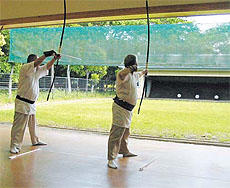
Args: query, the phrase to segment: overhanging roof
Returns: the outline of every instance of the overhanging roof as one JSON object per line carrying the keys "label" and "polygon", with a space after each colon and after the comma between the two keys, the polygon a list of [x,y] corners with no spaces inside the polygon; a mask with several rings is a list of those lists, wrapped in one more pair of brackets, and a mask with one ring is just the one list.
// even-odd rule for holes
{"label": "overhanging roof", "polygon": [[[63,0],[0,0],[0,7],[1,11],[0,16],[0,26],[4,25],[4,28],[11,28],[24,27],[48,25],[57,24],[61,24],[63,21]],[[67,23],[91,22],[96,21],[114,20],[137,19],[146,18],[145,0],[66,0],[67,8]],[[149,0],[149,6],[150,18],[185,16],[199,15],[220,14],[230,14],[230,0]]]}

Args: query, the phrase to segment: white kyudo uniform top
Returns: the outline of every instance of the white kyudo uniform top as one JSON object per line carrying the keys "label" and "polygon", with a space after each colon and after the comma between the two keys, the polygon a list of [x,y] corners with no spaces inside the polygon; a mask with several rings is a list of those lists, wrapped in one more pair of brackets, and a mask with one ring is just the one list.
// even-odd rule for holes
{"label": "white kyudo uniform top", "polygon": [[[141,74],[136,72],[132,73],[134,74],[130,73],[126,76],[124,80],[121,80],[119,74],[121,72],[119,72],[116,77],[116,93],[118,97],[119,98],[133,105],[136,105],[137,99],[137,83],[139,79],[140,75]],[[133,111],[129,111],[118,105],[114,102],[113,105],[112,109],[113,113],[113,120],[112,124],[118,126],[128,128],[130,127]]]}
{"label": "white kyudo uniform top", "polygon": [[[39,95],[39,79],[42,77],[47,75],[48,74],[47,65],[40,66],[36,67],[34,67],[34,62],[32,62],[23,65],[20,71],[18,88],[17,95],[21,96],[20,97],[28,99],[32,101],[36,101]],[[32,104],[16,99],[15,102],[15,112],[19,112],[19,113],[31,115],[36,113],[36,108],[35,104],[36,103]]]}

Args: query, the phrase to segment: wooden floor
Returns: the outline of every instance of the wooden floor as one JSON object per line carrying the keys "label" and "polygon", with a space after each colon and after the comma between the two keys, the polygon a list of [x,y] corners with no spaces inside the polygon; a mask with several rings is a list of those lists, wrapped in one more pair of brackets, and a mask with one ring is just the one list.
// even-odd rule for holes
{"label": "wooden floor", "polygon": [[[107,168],[107,142],[108,136],[68,130],[63,130],[39,127],[38,130],[41,139],[47,142],[49,146],[41,147],[41,150],[9,160],[9,152],[10,126],[5,124],[0,124],[0,187],[3,188],[56,188],[87,187],[91,188],[96,187],[118,187],[143,188],[148,187],[155,188],[209,188],[213,187],[218,188],[230,188],[230,148],[184,144],[162,142],[146,140],[130,139],[130,150],[138,155],[138,157],[132,158],[123,158],[120,156],[117,161],[120,169],[116,170]],[[29,135],[27,130],[24,142],[22,153],[35,149],[39,147],[31,147]],[[149,166],[145,167],[143,171],[138,170],[150,162],[152,162]]]}

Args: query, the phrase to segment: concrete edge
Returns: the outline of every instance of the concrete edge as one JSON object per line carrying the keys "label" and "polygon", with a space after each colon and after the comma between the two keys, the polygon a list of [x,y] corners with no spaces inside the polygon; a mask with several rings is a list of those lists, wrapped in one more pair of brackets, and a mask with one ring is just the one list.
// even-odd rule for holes
{"label": "concrete edge", "polygon": [[[168,142],[181,143],[188,144],[205,145],[223,147],[230,147],[230,142],[225,142],[227,143],[221,142],[217,142],[201,140],[191,139],[184,139],[168,138],[156,137],[149,135],[141,135],[134,134],[130,135],[130,138],[140,139],[147,140],[151,140]],[[45,127],[59,129],[73,130],[83,132],[93,133],[103,135],[109,135],[109,131],[101,131],[97,130],[81,129],[77,128],[61,127],[45,125],[38,125],[41,127]]]}
{"label": "concrete edge", "polygon": [[[187,144],[206,145],[211,146],[226,147],[230,147],[230,142],[217,142],[201,140],[193,139],[186,139],[172,138],[168,138],[156,137],[149,135],[141,135],[134,134],[130,135],[130,138],[148,140],[160,141],[167,142],[182,143]],[[42,125],[40,124],[37,126],[42,127],[52,128],[59,129],[72,130],[81,132],[85,132],[97,134],[102,135],[109,135],[109,131],[102,131],[96,130],[82,129],[76,128],[62,127],[47,125]],[[13,123],[5,122],[0,123],[1,124],[6,125],[10,125]]]}

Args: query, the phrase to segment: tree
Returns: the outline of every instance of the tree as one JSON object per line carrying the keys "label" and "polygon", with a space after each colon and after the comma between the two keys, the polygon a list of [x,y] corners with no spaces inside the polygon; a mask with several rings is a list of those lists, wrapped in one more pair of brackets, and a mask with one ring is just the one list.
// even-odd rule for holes
{"label": "tree", "polygon": [[[108,73],[106,72],[108,68],[108,67],[103,66],[98,68],[98,66],[88,66],[90,65],[84,66],[80,65],[78,66],[71,66],[71,71],[72,71],[71,75],[74,75],[87,78],[102,79],[107,73],[108,75],[106,79],[110,78],[114,79],[115,79],[115,76],[111,77],[110,77],[111,73],[112,72]],[[4,30],[1,32],[4,37],[5,43],[7,44],[3,44],[4,42],[1,44],[4,55],[0,57],[0,64],[1,72],[5,73],[9,73],[13,66],[15,65],[15,73],[18,73],[22,64],[13,64],[7,63],[8,59],[9,45],[9,32],[8,30]],[[139,20],[135,20],[115,21],[111,21],[97,22],[89,23],[71,24],[67,24],[67,26],[72,27],[81,27],[100,26],[131,25],[146,25],[147,23],[146,19],[143,19]],[[162,24],[183,23],[187,23],[187,21],[183,19],[179,18],[162,18],[160,19],[150,19],[150,24]],[[103,51],[103,47],[97,54],[90,53],[92,57],[93,56],[97,56],[104,57],[106,60],[106,55],[104,49]],[[66,75],[66,67],[61,65],[58,72],[58,76],[61,76]],[[134,51],[136,51],[140,48],[144,48],[138,45],[133,47]],[[119,68],[115,66],[112,70],[115,72]],[[91,47],[92,50],[94,48],[93,43],[93,41],[90,47]],[[124,49],[127,44],[127,42],[123,45]],[[83,46],[85,45],[83,44],[78,44]],[[57,27],[61,27],[61,25],[59,26],[54,26]],[[115,50],[113,49],[111,48],[111,50]],[[144,32],[143,37],[145,34]],[[2,38],[1,41],[3,41]]]}
{"label": "tree", "polygon": [[[74,66],[71,66],[71,70],[79,76],[82,77],[90,78],[94,79],[95,78],[96,80],[102,78],[107,80],[111,80],[115,81],[116,78],[115,73],[120,69],[117,67],[107,67],[106,71],[107,70],[108,71],[103,77],[101,73],[100,75],[100,70],[99,72],[96,70],[98,66],[87,66],[78,65]],[[68,24],[69,27],[82,27],[101,26],[106,26],[125,25],[145,25],[147,24],[147,20],[146,19],[142,19],[140,20],[135,20],[115,21],[110,21],[98,22],[88,23],[72,24]],[[185,20],[180,18],[162,18],[160,19],[150,19],[150,24],[174,24],[183,23],[187,23],[189,22]],[[125,48],[125,45],[128,43],[126,43],[122,46]],[[103,54],[98,54],[100,55],[104,55],[103,52],[100,52]],[[140,48],[138,45],[136,48]],[[112,47],[111,50],[114,50]],[[93,50],[93,45],[92,48]]]}
{"label": "tree", "polygon": [[77,65],[75,66],[71,66],[70,70],[78,74],[79,76],[84,77],[85,77],[87,81],[86,82],[86,92],[88,89],[88,79],[90,78],[94,80],[94,84],[98,83],[99,80],[107,74],[107,68],[109,67],[105,66],[87,66]]}
{"label": "tree", "polygon": [[22,65],[21,63],[8,63],[9,52],[10,42],[9,30],[2,30],[0,34],[0,54],[1,52],[0,59],[0,73],[10,73],[13,67],[15,73],[12,79],[13,79],[13,82],[18,82],[18,75]]}
{"label": "tree", "polygon": [[1,47],[0,52],[0,71],[1,73],[5,73],[5,72],[9,73],[11,69],[11,65],[7,62],[8,58],[9,46],[9,32],[7,30],[3,30],[2,32],[1,30],[0,37],[0,49]]}
{"label": "tree", "polygon": [[[7,30],[2,30],[0,34],[0,73],[10,73],[9,83],[8,87],[9,97],[11,97],[12,93],[12,84],[13,82],[17,83],[18,81],[19,76],[18,75],[19,72],[21,67],[21,64],[14,65],[16,64],[12,63],[8,63],[9,51],[9,46],[10,42],[9,31]],[[14,72],[18,74],[13,74]]]}
{"label": "tree", "polygon": [[[1,48],[6,44],[4,36],[0,33],[0,46]],[[2,49],[0,49],[0,56],[4,55],[4,51],[3,53]]]}

